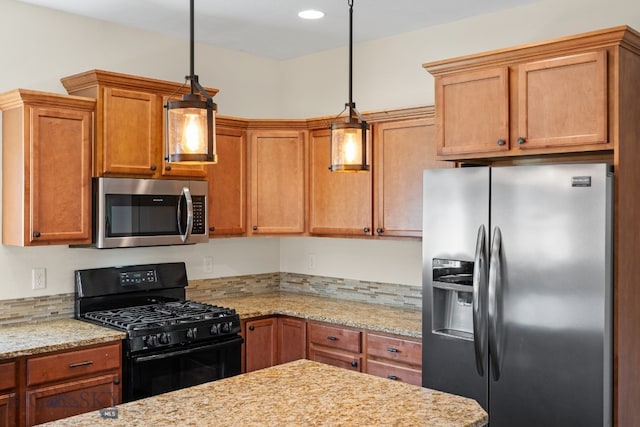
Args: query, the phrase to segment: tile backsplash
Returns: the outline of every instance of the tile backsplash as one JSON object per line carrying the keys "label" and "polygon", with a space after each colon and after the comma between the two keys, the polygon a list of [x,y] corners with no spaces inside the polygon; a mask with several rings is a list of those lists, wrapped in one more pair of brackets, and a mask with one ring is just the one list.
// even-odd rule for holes
{"label": "tile backsplash", "polygon": [[[191,280],[186,290],[187,299],[197,300],[202,298],[211,299],[260,294],[280,291],[349,300],[412,309],[421,309],[422,295],[422,287],[394,284],[281,272],[210,279]],[[0,325],[49,320],[74,317],[74,293],[48,296],[7,300],[0,300]]]}

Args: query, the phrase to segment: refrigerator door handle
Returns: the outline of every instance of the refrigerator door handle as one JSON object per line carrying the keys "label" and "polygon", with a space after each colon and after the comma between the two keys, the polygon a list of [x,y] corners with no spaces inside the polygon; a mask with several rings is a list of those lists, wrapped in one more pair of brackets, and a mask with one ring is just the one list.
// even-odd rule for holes
{"label": "refrigerator door handle", "polygon": [[486,233],[484,225],[480,225],[478,229],[476,246],[474,259],[473,280],[473,293],[472,310],[476,370],[480,376],[484,376],[485,345],[486,327],[486,316],[485,303],[486,299],[485,294],[487,286],[486,249]]}
{"label": "refrigerator door handle", "polygon": [[502,282],[502,240],[500,228],[496,226],[493,233],[489,268],[488,291],[488,308],[489,330],[489,357],[492,376],[495,381],[499,380],[501,374],[500,369],[501,365],[502,347],[502,320],[501,307],[503,283]]}

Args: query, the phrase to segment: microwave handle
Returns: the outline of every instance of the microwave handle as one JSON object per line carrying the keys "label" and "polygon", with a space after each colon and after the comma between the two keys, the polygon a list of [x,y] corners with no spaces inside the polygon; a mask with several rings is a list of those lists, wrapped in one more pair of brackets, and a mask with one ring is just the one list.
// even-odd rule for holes
{"label": "microwave handle", "polygon": [[182,242],[186,242],[189,238],[192,232],[193,224],[193,204],[191,195],[188,187],[183,187],[181,194],[180,199],[184,196],[186,201],[187,219],[186,228],[183,233],[180,226],[182,215],[181,204],[182,203],[178,202],[177,211],[177,215],[178,227],[180,234]]}

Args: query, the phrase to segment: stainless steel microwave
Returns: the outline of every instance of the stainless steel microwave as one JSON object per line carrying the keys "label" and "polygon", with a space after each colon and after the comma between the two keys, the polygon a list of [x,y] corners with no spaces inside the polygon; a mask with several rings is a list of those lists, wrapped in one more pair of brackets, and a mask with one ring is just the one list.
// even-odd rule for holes
{"label": "stainless steel microwave", "polygon": [[207,209],[208,185],[206,181],[173,180],[94,177],[93,185],[94,207],[94,242],[96,248],[112,248],[187,244],[207,242],[209,238]]}

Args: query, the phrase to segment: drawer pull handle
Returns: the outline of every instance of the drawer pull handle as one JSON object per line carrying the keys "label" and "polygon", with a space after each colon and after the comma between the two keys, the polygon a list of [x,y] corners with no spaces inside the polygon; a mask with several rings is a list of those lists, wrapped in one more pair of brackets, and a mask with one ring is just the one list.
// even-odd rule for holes
{"label": "drawer pull handle", "polygon": [[90,360],[86,361],[77,363],[73,363],[69,365],[69,368],[73,368],[85,366],[92,365],[93,363],[93,361]]}
{"label": "drawer pull handle", "polygon": [[331,341],[337,341],[337,337],[333,336],[327,336],[327,339]]}
{"label": "drawer pull handle", "polygon": [[250,325],[248,329],[251,331],[254,331],[255,330],[255,326],[251,325],[251,327]]}
{"label": "drawer pull handle", "polygon": [[398,380],[398,377],[394,375],[388,375],[387,378],[391,380],[395,380],[394,381]]}
{"label": "drawer pull handle", "polygon": [[398,351],[398,349],[391,347],[387,349],[388,352],[397,353]]}

